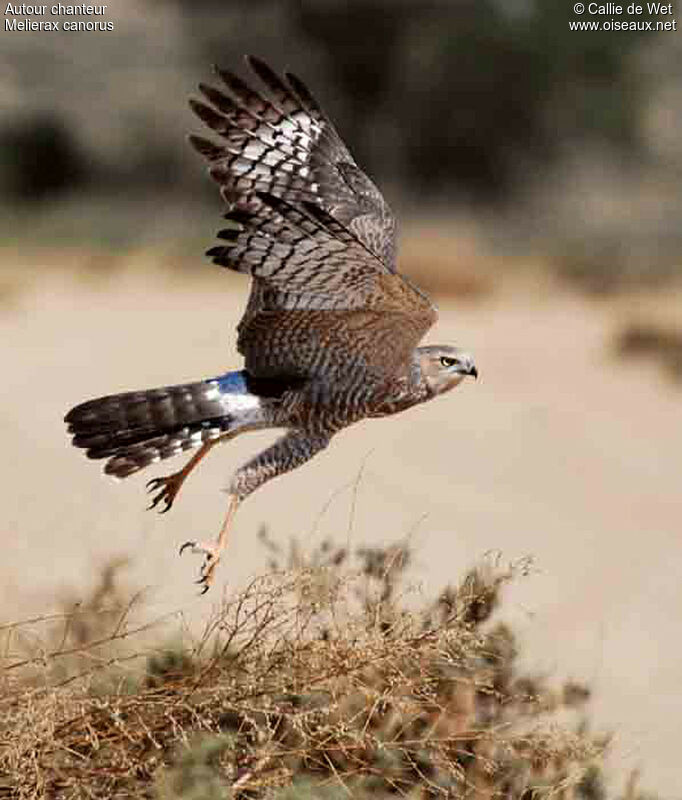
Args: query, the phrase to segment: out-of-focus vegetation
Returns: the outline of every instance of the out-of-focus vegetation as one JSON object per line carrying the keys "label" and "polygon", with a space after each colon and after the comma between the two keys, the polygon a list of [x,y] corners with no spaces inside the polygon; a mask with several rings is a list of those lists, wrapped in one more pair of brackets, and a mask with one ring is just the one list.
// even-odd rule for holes
{"label": "out-of-focus vegetation", "polygon": [[[271,543],[272,571],[221,603],[199,639],[163,647],[141,646],[134,620],[139,597],[121,587],[119,563],[106,570],[91,597],[79,603],[67,601],[63,615],[4,626],[0,695],[0,793],[13,797],[287,798],[291,797],[534,798],[549,796],[591,800],[607,798],[601,763],[609,737],[591,734],[586,720],[590,689],[572,682],[552,687],[547,679],[520,671],[516,664],[518,645],[512,630],[496,617],[504,584],[528,570],[526,562],[505,569],[490,561],[473,570],[421,609],[407,590],[405,574],[410,552],[403,546],[359,549],[356,559],[327,542],[306,561],[294,546],[285,568]],[[641,798],[632,781],[625,795],[630,800]]]}
{"label": "out-of-focus vegetation", "polygon": [[623,327],[616,337],[615,348],[616,354],[623,358],[642,358],[653,360],[662,367],[672,380],[682,384],[682,329],[654,323],[638,322],[631,322]]}
{"label": "out-of-focus vegetation", "polygon": [[682,73],[679,36],[669,32],[570,32],[571,5],[557,0],[432,2],[353,0],[293,3],[261,0],[139,3],[127,0],[112,9],[113,33],[81,36],[7,35],[4,40],[2,93],[7,112],[0,123],[0,200],[6,208],[6,233],[22,227],[35,240],[99,236],[106,243],[170,237],[206,238],[206,222],[199,223],[198,201],[216,198],[201,166],[184,142],[184,132],[197,127],[186,110],[185,97],[215,62],[238,69],[243,52],[257,52],[278,68],[290,68],[311,85],[358,159],[401,211],[427,219],[434,209],[481,220],[484,234],[505,251],[543,253],[563,272],[595,290],[608,289],[625,279],[648,280],[680,273],[682,144],[677,134],[682,120]]}

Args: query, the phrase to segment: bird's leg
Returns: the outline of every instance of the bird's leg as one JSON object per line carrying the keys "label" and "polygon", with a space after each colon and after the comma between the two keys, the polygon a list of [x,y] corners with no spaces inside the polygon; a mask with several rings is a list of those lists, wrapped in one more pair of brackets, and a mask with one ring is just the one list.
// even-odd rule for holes
{"label": "bird's leg", "polygon": [[200,448],[181,470],[168,476],[154,478],[146,483],[147,492],[151,494],[155,492],[148,509],[154,509],[161,501],[165,504],[164,508],[160,509],[160,513],[165,513],[170,509],[185,480],[191,472],[210,450],[220,439],[216,438],[204,442]]}
{"label": "bird's leg", "polygon": [[232,521],[239,504],[249,495],[266,482],[277,476],[290,471],[303,464],[327,446],[330,436],[314,435],[298,430],[292,430],[238,470],[230,482],[228,510],[217,540],[213,543],[190,541],[184,543],[180,549],[181,554],[186,548],[205,556],[201,569],[198,583],[203,584],[202,594],[206,592],[214,579],[215,569],[220,559],[220,555],[226,544]]}
{"label": "bird's leg", "polygon": [[212,543],[188,541],[183,544],[180,549],[180,555],[188,547],[194,553],[204,554],[204,561],[201,567],[198,583],[203,585],[202,594],[208,591],[213,581],[215,569],[220,559],[220,555],[227,543],[228,536],[232,521],[240,501],[239,495],[230,493],[227,512],[216,541]]}
{"label": "bird's leg", "polygon": [[234,438],[242,433],[265,427],[259,423],[245,424],[230,431],[225,432],[216,438],[205,441],[198,450],[181,470],[168,476],[154,478],[145,485],[149,494],[156,492],[147,510],[154,508],[161,502],[165,502],[165,507],[160,509],[160,513],[165,513],[170,509],[186,478],[197,465],[217,443]]}

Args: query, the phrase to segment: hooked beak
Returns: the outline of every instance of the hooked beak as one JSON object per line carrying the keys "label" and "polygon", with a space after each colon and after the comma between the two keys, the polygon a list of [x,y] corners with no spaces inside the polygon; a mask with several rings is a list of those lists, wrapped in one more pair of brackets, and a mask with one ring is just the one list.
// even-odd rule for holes
{"label": "hooked beak", "polygon": [[475,365],[472,364],[470,368],[466,374],[473,377],[476,380],[478,377],[478,371]]}

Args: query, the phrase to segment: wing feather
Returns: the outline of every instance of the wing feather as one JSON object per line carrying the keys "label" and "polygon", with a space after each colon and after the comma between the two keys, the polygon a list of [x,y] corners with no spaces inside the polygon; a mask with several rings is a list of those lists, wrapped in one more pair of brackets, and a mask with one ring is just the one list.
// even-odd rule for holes
{"label": "wing feather", "polygon": [[[377,187],[358,166],[305,83],[289,72],[280,77],[262,60],[248,56],[247,63],[268,92],[261,93],[232,72],[216,69],[224,88],[199,84],[203,100],[192,99],[189,104],[198,117],[221,138],[217,142],[192,134],[190,143],[209,163],[209,172],[228,204],[227,226],[217,233],[221,243],[206,252],[217,264],[253,276],[251,295],[239,329],[239,346],[254,374],[274,374],[281,366],[270,348],[287,349],[287,369],[304,372],[311,366],[310,355],[324,340],[327,350],[338,350],[338,362],[360,360],[376,372],[404,370],[413,349],[437,316],[429,299],[395,270],[395,219]],[[390,357],[377,355],[377,343],[392,342]]]}
{"label": "wing feather", "polygon": [[[259,211],[249,216],[242,210],[239,215],[240,223],[220,231],[218,235],[226,244],[211,248],[207,253],[216,264],[228,266],[267,282],[277,289],[300,295],[307,295],[316,297],[316,308],[364,308],[379,290],[376,278],[378,273],[389,273],[385,265],[365,249],[355,236],[320,207],[308,202],[295,206],[269,193],[256,192],[262,204]],[[234,222],[234,214],[227,214],[230,221]]]}
{"label": "wing feather", "polygon": [[227,201],[237,205],[245,203],[253,208],[253,199],[246,196],[257,191],[268,192],[294,203],[306,200],[317,204],[357,236],[360,242],[391,270],[395,272],[396,226],[393,215],[378,189],[357,165],[333,126],[303,82],[290,73],[281,78],[260,59],[249,57],[247,63],[269,92],[272,99],[261,94],[232,72],[220,69],[216,71],[229,94],[202,83],[199,88],[207,104],[193,98],[190,102],[191,108],[207,126],[221,136],[224,142],[209,148],[207,140],[194,136],[189,139],[192,145],[211,162],[210,175],[218,182]]}

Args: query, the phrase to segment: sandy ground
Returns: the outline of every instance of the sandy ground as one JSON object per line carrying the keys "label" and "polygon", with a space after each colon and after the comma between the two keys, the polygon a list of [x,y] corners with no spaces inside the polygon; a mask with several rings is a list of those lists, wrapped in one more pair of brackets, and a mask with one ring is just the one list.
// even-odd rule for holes
{"label": "sandy ground", "polygon": [[632,767],[644,766],[643,785],[673,798],[682,795],[678,740],[682,706],[682,657],[680,629],[682,551],[680,546],[682,439],[682,393],[652,365],[613,361],[606,346],[618,322],[646,300],[614,305],[590,302],[552,290],[543,282],[500,292],[474,305],[441,301],[441,320],[429,340],[461,343],[476,353],[481,380],[400,417],[363,424],[342,434],[322,456],[286,479],[275,481],[244,506],[215,591],[199,599],[192,583],[197,562],[177,557],[177,545],[189,537],[212,536],[222,516],[229,473],[273,435],[249,434],[212,455],[186,486],[176,507],[165,518],[145,511],[144,482],[166,466],[117,484],[101,476],[98,467],[69,446],[61,420],[68,407],[92,396],[210,376],[239,365],[232,334],[246,293],[246,283],[198,263],[196,280],[173,272],[128,270],[94,282],[55,270],[40,275],[32,290],[9,298],[0,313],[0,344],[3,372],[0,426],[5,452],[2,478],[4,529],[0,585],[3,619],[47,610],[65,588],[87,588],[100,565],[120,553],[134,557],[128,576],[133,585],[148,586],[150,614],[178,608],[196,620],[207,614],[222,585],[237,586],[263,567],[266,556],[255,535],[263,522],[282,543],[295,535],[310,549],[325,536],[357,544],[391,542],[411,533],[417,576],[428,596],[491,550],[500,550],[507,561],[532,554],[539,571],[508,589],[508,613],[523,638],[526,663],[538,671],[588,680],[596,692],[591,714],[596,727],[617,732],[612,767],[622,776]]}

